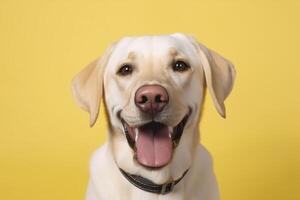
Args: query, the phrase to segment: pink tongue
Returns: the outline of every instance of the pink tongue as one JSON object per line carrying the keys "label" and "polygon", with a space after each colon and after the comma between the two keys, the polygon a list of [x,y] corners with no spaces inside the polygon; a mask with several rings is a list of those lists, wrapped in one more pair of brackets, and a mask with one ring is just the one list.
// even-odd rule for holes
{"label": "pink tongue", "polygon": [[172,141],[170,137],[169,139],[169,131],[167,126],[163,125],[160,126],[155,128],[147,127],[145,127],[139,128],[139,134],[138,138],[136,142],[137,154],[137,159],[139,163],[145,166],[150,167],[161,167],[169,163],[171,159],[172,153]]}

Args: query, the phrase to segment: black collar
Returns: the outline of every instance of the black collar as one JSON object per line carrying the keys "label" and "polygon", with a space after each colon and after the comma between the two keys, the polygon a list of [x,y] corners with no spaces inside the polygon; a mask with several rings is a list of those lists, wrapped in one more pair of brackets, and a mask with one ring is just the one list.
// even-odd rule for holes
{"label": "black collar", "polygon": [[123,169],[119,168],[124,177],[132,184],[142,190],[153,193],[160,194],[166,194],[172,191],[172,190],[175,185],[181,181],[188,171],[188,169],[186,170],[180,178],[174,181],[165,183],[166,184],[156,184],[154,183],[150,180],[140,176],[127,173]]}

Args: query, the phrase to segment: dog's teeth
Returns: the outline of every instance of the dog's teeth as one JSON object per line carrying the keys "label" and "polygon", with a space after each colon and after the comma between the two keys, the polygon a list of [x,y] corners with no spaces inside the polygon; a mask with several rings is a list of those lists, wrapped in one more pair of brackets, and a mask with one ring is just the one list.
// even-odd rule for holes
{"label": "dog's teeth", "polygon": [[168,126],[169,138],[172,138],[173,128],[170,126]]}
{"label": "dog's teeth", "polygon": [[139,135],[139,131],[138,128],[135,128],[135,141],[136,143]]}

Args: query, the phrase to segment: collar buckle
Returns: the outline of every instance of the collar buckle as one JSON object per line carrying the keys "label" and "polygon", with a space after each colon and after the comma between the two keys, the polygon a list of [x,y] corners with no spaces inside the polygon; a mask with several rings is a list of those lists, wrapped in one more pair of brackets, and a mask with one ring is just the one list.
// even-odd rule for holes
{"label": "collar buckle", "polygon": [[162,194],[163,195],[168,193],[172,191],[175,184],[175,181],[171,181],[173,182],[166,183],[162,185],[162,188],[160,194]]}

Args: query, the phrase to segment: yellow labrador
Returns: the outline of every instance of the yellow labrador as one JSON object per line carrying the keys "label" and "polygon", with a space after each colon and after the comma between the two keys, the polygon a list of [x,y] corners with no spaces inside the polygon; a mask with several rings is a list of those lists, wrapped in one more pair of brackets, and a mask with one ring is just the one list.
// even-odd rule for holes
{"label": "yellow labrador", "polygon": [[221,116],[225,117],[225,110],[224,101],[232,89],[235,77],[235,71],[233,65],[227,60],[198,42],[193,37],[179,33],[170,35],[131,37],[126,37],[115,43],[105,51],[104,55],[83,69],[72,81],[72,87],[73,95],[78,105],[90,114],[90,127],[95,124],[99,111],[100,99],[104,98],[105,108],[109,121],[108,142],[94,153],[90,165],[90,178],[86,200],[121,200],[125,199],[140,200],[156,199],[167,200],[219,200],[218,188],[213,170],[211,157],[206,149],[199,142],[199,132],[198,128],[206,87],[212,98],[217,111]]}

